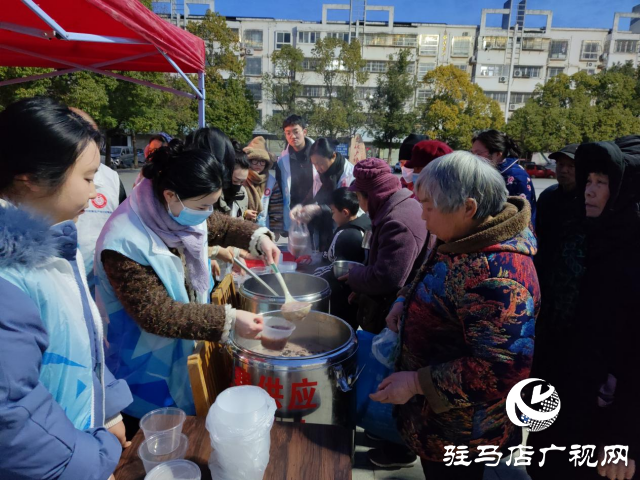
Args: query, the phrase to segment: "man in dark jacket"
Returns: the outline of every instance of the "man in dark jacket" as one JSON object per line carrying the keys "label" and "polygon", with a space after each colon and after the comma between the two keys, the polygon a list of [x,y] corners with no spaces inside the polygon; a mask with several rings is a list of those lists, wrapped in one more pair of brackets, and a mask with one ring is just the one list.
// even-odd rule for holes
{"label": "man in dark jacket", "polygon": [[536,233],[538,241],[538,252],[534,259],[541,283],[541,288],[549,268],[553,268],[551,263],[557,249],[560,245],[561,234],[564,224],[576,215],[576,209],[578,204],[577,197],[575,173],[575,153],[580,144],[570,144],[559,151],[553,153],[548,157],[556,161],[556,174],[558,183],[549,187],[541,193],[537,201]]}

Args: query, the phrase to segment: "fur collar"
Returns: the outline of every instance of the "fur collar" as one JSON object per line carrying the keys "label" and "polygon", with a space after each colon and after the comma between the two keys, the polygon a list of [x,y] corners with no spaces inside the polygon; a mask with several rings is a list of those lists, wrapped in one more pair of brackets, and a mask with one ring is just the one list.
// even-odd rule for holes
{"label": "fur collar", "polygon": [[513,238],[527,228],[530,222],[531,214],[529,203],[524,199],[520,197],[509,197],[502,211],[497,215],[479,225],[477,229],[467,237],[450,243],[442,244],[438,249],[439,253],[452,254],[462,254],[478,252],[484,249],[504,242]]}
{"label": "fur collar", "polygon": [[22,267],[31,268],[40,265],[49,258],[58,254],[58,246],[57,241],[50,231],[50,225],[44,218],[34,215],[16,207],[4,200],[0,200],[0,268]]}

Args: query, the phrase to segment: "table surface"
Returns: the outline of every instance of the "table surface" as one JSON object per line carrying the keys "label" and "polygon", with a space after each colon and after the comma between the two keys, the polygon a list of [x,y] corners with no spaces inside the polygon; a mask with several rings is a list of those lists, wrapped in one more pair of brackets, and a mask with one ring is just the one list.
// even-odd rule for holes
{"label": "table surface", "polygon": [[[351,480],[351,467],[352,431],[338,426],[282,422],[275,422],[271,431],[270,460],[264,476],[264,480],[314,479],[325,480]],[[182,431],[189,439],[189,446],[185,458],[199,465],[202,472],[202,480],[211,480],[208,462],[211,451],[210,438],[205,426],[205,419],[198,417],[187,417]],[[116,480],[143,480],[145,475],[143,465],[136,452],[143,440],[143,434],[140,430],[132,440],[132,445],[124,451],[119,464],[114,474]]]}

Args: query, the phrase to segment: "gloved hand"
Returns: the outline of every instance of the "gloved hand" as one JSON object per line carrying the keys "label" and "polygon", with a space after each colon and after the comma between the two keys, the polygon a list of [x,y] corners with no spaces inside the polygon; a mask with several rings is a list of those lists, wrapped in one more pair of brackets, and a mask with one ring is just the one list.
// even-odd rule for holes
{"label": "gloved hand", "polygon": [[291,219],[301,222],[306,224],[310,222],[313,218],[321,213],[321,207],[318,205],[297,205],[291,210],[290,215]]}

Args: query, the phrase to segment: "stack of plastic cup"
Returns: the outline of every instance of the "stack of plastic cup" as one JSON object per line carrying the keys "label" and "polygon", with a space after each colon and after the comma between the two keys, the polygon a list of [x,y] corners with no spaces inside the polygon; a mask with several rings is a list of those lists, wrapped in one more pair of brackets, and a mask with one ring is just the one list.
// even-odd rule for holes
{"label": "stack of plastic cup", "polygon": [[169,440],[164,445],[165,450],[158,453],[165,454],[169,453],[178,448],[180,444],[180,436],[186,416],[185,412],[179,408],[170,407],[154,410],[146,414],[140,421],[140,427],[143,431],[146,440],[152,436],[159,433],[167,433]]}
{"label": "stack of plastic cup", "polygon": [[177,448],[173,448],[176,438],[172,432],[163,432],[153,435],[144,441],[140,446],[138,450],[138,454],[142,461],[146,472],[148,473],[157,466],[166,462],[184,458],[189,445],[188,438],[183,434],[177,435],[178,443]]}

